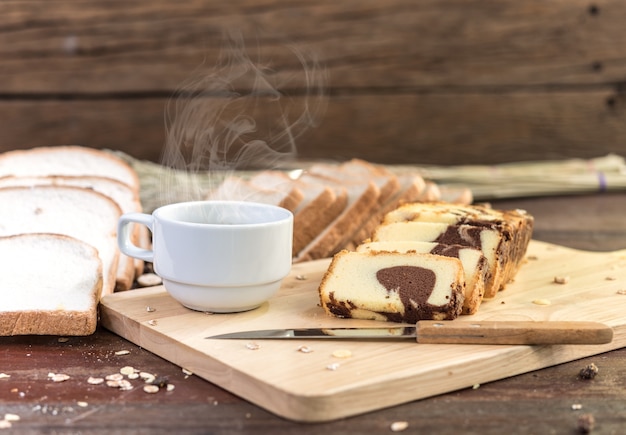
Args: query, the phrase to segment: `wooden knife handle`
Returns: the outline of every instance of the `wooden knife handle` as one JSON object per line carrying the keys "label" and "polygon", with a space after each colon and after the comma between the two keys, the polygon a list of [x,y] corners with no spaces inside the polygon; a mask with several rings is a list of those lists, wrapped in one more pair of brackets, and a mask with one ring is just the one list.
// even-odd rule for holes
{"label": "wooden knife handle", "polygon": [[552,344],[603,344],[611,342],[613,337],[613,330],[608,326],[598,322],[570,321],[446,321],[419,321],[416,326],[417,339],[419,343],[470,344],[520,344],[529,345]]}

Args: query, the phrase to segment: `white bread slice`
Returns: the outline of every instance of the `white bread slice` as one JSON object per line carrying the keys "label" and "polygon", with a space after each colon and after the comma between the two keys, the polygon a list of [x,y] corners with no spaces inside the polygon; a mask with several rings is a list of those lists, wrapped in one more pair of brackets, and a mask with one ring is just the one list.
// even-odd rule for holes
{"label": "white bread slice", "polygon": [[136,172],[122,159],[112,154],[101,150],[80,146],[69,145],[65,146],[38,147],[25,150],[14,150],[0,154],[0,177],[9,176],[48,176],[52,175],[71,176],[101,176],[116,179],[128,185],[135,192],[139,193],[139,178]]}
{"label": "white bread slice", "polygon": [[318,183],[308,183],[299,179],[293,180],[281,171],[261,171],[250,179],[251,183],[263,188],[272,188],[286,190],[295,187],[304,195],[303,199],[293,212],[294,216],[293,255],[294,257],[314,239],[345,209],[347,201],[347,191],[343,188],[334,188]]}
{"label": "white bread slice", "polygon": [[441,191],[439,186],[435,183],[431,181],[426,181],[424,190],[420,196],[417,200],[426,202],[433,201],[441,201]]}
{"label": "white bread slice", "polygon": [[0,262],[3,271],[0,275],[0,336],[23,335],[89,335],[96,331],[97,319],[97,306],[102,284],[102,264],[96,249],[86,243],[64,235],[39,233],[0,237]]}
{"label": "white bread slice", "polygon": [[299,179],[308,183],[317,183],[326,186],[331,186],[336,189],[344,188],[347,193],[347,202],[345,207],[342,211],[321,233],[296,255],[294,262],[308,261],[331,256],[340,250],[355,232],[366,221],[376,208],[378,204],[379,189],[373,182],[357,183],[340,182],[332,179],[312,174],[304,173]]}
{"label": "white bread slice", "polygon": [[458,187],[445,185],[439,185],[440,196],[439,200],[448,203],[458,204],[465,205],[469,205],[473,203],[474,199],[472,191],[468,188],[459,186]]}
{"label": "white bread slice", "polygon": [[206,197],[207,200],[234,200],[247,201],[270,204],[279,206],[293,212],[302,200],[304,196],[301,191],[293,186],[286,191],[274,189],[264,189],[256,186],[241,177],[231,176],[224,179],[222,183],[215,189],[208,193]]}
{"label": "white bread slice", "polygon": [[263,170],[252,176],[249,180],[250,183],[262,189],[288,191],[292,189],[294,180],[282,171],[274,170]]}
{"label": "white bread slice", "polygon": [[353,250],[365,240],[370,238],[373,232],[387,213],[395,209],[403,203],[416,201],[423,196],[426,184],[422,177],[418,175],[407,174],[398,176],[398,180],[402,189],[394,195],[381,207],[377,210],[371,216],[354,235],[351,241],[344,246],[344,249]]}
{"label": "white bread slice", "polygon": [[412,252],[404,253],[377,251],[357,252],[344,250],[335,255],[319,286],[320,302],[327,314],[339,317],[401,322],[414,324],[419,320],[452,320],[461,313],[465,283],[463,269],[460,260],[456,258]]}
{"label": "white bread slice", "polygon": [[353,159],[340,164],[326,163],[317,163],[310,166],[307,170],[308,174],[318,175],[341,182],[355,183],[356,182],[374,182],[379,190],[379,194],[378,201],[380,205],[384,204],[394,195],[399,191],[401,187],[396,175],[387,170],[383,167],[358,159]]}
{"label": "white bread slice", "polygon": [[[105,177],[95,176],[43,176],[19,177],[0,177],[0,187],[33,186],[49,185],[82,187],[99,192],[111,198],[120,208],[123,213],[140,212],[142,208],[137,194],[127,185],[117,180]],[[120,253],[118,263],[116,281],[116,291],[130,290],[135,276],[143,271],[143,262],[124,255]],[[146,227],[137,225],[134,230],[133,241],[136,245],[148,247],[149,243],[149,235]]]}
{"label": "white bread slice", "polygon": [[488,270],[488,265],[486,259],[480,250],[460,245],[444,245],[433,242],[407,241],[380,241],[378,242],[367,242],[362,244],[357,247],[357,252],[377,251],[381,251],[405,253],[409,252],[428,253],[435,255],[442,255],[460,259],[463,266],[466,284],[463,305],[462,314],[468,315],[476,313],[483,299],[486,274]]}
{"label": "white bread slice", "polygon": [[114,291],[119,252],[117,245],[117,223],[122,212],[117,204],[108,197],[93,190],[70,186],[37,186],[35,187],[9,187],[0,189],[0,237],[25,233],[37,233],[41,232],[67,235],[86,242],[97,249],[103,268],[103,280],[102,295],[109,294]]}
{"label": "white bread slice", "polygon": [[481,250],[487,261],[489,267],[486,276],[484,293],[483,298],[493,298],[503,285],[505,264],[508,260],[506,255],[509,248],[501,233],[493,228],[468,225],[459,225],[437,222],[406,221],[402,222],[396,222],[380,225],[373,234],[372,241],[413,241],[436,242],[442,244],[467,246]]}

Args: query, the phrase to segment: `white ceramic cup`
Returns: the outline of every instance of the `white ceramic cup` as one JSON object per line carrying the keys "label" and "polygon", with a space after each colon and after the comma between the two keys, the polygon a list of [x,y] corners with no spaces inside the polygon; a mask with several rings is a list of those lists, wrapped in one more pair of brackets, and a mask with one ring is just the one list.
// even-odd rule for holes
{"label": "white ceramic cup", "polygon": [[[123,254],[153,263],[155,273],[161,277],[165,288],[172,297],[190,309],[220,313],[246,311],[256,308],[271,297],[280,287],[282,281],[289,273],[292,261],[293,214],[281,207],[251,202],[233,201],[198,201],[166,205],[155,210],[152,214],[128,213],[121,217],[118,224],[118,245]],[[152,249],[146,249],[136,246],[131,239],[133,224],[145,225],[152,232]]]}

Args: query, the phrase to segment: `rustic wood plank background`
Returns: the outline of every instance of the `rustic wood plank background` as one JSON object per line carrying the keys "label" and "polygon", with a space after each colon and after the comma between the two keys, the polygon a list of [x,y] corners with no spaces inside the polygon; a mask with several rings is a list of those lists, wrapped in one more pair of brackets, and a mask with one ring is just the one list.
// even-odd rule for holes
{"label": "rustic wood plank background", "polygon": [[[626,135],[626,2],[619,0],[525,0],[385,0],[276,0],[110,1],[46,0],[22,2],[9,0],[0,2],[0,151],[45,145],[78,144],[123,150],[138,158],[160,161],[165,139],[164,108],[185,81],[214,65],[223,46],[225,30],[241,32],[253,59],[262,59],[271,70],[270,76],[294,105],[303,105],[307,96],[300,61],[287,47],[293,46],[316,55],[326,72],[325,109],[316,126],[295,140],[301,158],[363,158],[383,163],[455,164],[466,163],[494,163],[521,160],[596,156],[623,152]],[[220,99],[219,94],[202,97]]]}

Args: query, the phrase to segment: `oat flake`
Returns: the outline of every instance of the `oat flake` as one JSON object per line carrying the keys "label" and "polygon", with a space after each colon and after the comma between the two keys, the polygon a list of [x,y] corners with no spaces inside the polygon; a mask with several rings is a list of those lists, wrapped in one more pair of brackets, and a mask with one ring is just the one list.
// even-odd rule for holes
{"label": "oat flake", "polygon": [[108,381],[120,381],[123,379],[123,375],[120,373],[113,373],[115,374],[108,375],[104,378]]}
{"label": "oat flake", "polygon": [[54,375],[49,378],[54,382],[63,382],[71,378],[69,377],[71,376],[64,374],[52,374]]}
{"label": "oat flake", "polygon": [[150,373],[144,372],[140,372],[139,375],[144,381],[145,383],[149,383],[153,382],[156,378],[156,376]]}
{"label": "oat flake", "polygon": [[115,354],[117,356],[127,355],[130,354],[130,351],[126,350],[122,350],[120,351],[116,351]]}
{"label": "oat flake", "polygon": [[143,389],[144,391],[145,392],[151,394],[157,393],[159,391],[159,387],[156,385],[144,385]]}
{"label": "oat flake", "polygon": [[104,383],[104,379],[103,378],[95,377],[89,377],[87,381],[87,383],[92,385],[96,385]]}
{"label": "oat flake", "polygon": [[131,366],[125,366],[120,369],[120,374],[124,375],[128,375],[127,376],[135,373],[135,369]]}
{"label": "oat flake", "polygon": [[392,432],[398,432],[406,430],[409,426],[408,422],[404,421],[396,421],[391,424],[390,428]]}
{"label": "oat flake", "polygon": [[569,276],[556,276],[553,281],[554,283],[559,284],[566,284],[568,283],[570,279]]}

